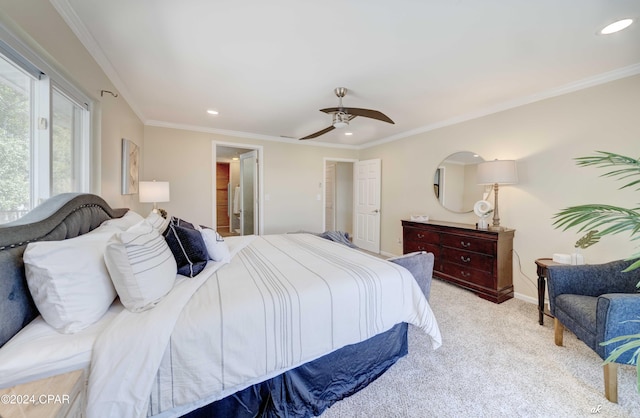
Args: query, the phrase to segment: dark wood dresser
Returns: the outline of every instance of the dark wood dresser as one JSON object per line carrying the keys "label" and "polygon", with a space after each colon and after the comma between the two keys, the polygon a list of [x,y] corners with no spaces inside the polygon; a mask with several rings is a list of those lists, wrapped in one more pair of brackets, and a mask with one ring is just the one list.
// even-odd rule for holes
{"label": "dark wood dresser", "polygon": [[500,303],[513,297],[512,254],[514,230],[508,229],[499,232],[495,231],[479,230],[472,225],[432,221],[426,223],[403,220],[403,253],[422,251],[432,252],[435,257],[434,276],[453,283],[474,292],[479,296],[496,303]]}

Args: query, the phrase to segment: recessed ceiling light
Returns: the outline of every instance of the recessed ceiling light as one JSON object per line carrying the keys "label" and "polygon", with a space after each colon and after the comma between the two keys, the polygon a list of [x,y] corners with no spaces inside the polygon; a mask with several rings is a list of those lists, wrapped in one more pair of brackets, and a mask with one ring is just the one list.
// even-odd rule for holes
{"label": "recessed ceiling light", "polygon": [[346,137],[347,136],[350,136],[354,134],[351,132],[345,132]]}
{"label": "recessed ceiling light", "polygon": [[633,19],[629,18],[627,18],[615,22],[608,25],[600,31],[600,34],[606,35],[618,32],[628,27],[633,23]]}
{"label": "recessed ceiling light", "polygon": [[219,112],[215,110],[210,109],[206,111],[208,112],[206,113],[213,115],[218,115],[219,113]]}

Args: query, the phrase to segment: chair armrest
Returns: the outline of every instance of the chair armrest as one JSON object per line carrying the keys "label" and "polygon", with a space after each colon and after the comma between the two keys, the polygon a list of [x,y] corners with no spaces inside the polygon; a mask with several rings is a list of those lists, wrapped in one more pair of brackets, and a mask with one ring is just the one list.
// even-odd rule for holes
{"label": "chair armrest", "polygon": [[389,258],[388,261],[395,263],[409,270],[413,276],[427,299],[428,300],[430,296],[430,292],[434,262],[434,254],[421,251],[403,255],[403,256]]}
{"label": "chair armrest", "polygon": [[553,299],[560,294],[575,294],[595,297],[608,293],[636,293],[636,285],[640,279],[640,269],[624,273],[624,271],[633,261],[618,260],[609,263],[589,265],[557,265],[548,267],[549,297]]}
{"label": "chair armrest", "polygon": [[[603,295],[598,298],[596,316],[596,325],[597,343],[602,343],[619,336],[636,335],[640,338],[640,294],[623,294],[617,293]],[[599,345],[596,351],[603,359],[607,358],[616,347],[625,342],[619,342],[606,345]],[[619,363],[628,363],[631,359],[633,352],[631,351],[622,355],[617,361]]]}

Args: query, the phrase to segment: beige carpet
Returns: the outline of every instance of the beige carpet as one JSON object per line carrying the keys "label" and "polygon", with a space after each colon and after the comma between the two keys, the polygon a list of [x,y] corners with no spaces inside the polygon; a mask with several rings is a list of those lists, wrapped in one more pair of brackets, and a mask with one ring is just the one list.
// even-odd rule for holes
{"label": "beige carpet", "polygon": [[640,417],[640,396],[635,389],[635,367],[621,364],[618,374],[619,404],[612,404],[603,396],[602,360],[570,332],[565,331],[564,348],[553,345],[553,321],[547,317],[544,326],[539,325],[536,305],[513,299],[498,305],[484,300],[467,291],[435,279],[432,286],[431,303],[443,336],[443,346],[434,352],[430,348],[428,338],[416,328],[409,327],[409,353],[377,380],[358,393],[336,404],[323,413],[322,418],[383,417],[584,417],[590,416],[611,417]]}

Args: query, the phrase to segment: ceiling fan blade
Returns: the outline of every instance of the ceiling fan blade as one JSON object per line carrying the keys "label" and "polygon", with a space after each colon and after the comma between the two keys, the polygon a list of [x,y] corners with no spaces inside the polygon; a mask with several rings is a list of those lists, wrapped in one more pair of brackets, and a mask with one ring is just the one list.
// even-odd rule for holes
{"label": "ceiling fan blade", "polygon": [[325,113],[330,114],[335,113],[341,110],[341,109],[344,110],[343,108],[337,107],[331,107],[333,108],[329,108],[321,109],[319,110]]}
{"label": "ceiling fan blade", "polygon": [[386,122],[391,124],[395,124],[394,121],[384,114],[382,112],[374,110],[358,108],[345,108],[346,113],[354,115],[359,116],[370,118]]}
{"label": "ceiling fan blade", "polygon": [[299,139],[299,140],[303,140],[312,139],[322,135],[331,131],[335,129],[335,127],[333,126],[329,126],[329,127],[309,135],[305,137]]}
{"label": "ceiling fan blade", "polygon": [[323,112],[328,114],[335,113],[341,111],[354,116],[360,116],[374,119],[382,121],[393,124],[395,124],[394,121],[380,111],[358,108],[335,107],[331,108],[319,109]]}

